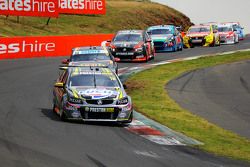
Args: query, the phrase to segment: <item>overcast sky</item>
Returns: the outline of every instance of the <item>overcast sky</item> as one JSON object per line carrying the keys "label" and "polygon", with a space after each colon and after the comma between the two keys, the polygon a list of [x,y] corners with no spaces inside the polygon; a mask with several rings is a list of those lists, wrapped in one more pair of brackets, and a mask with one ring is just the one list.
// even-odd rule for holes
{"label": "overcast sky", "polygon": [[191,21],[196,24],[204,22],[208,22],[212,21],[219,22],[236,21],[241,23],[241,25],[245,28],[244,31],[248,33],[250,33],[250,0],[153,0],[151,1],[162,3],[174,8],[180,11],[189,17],[190,17]]}

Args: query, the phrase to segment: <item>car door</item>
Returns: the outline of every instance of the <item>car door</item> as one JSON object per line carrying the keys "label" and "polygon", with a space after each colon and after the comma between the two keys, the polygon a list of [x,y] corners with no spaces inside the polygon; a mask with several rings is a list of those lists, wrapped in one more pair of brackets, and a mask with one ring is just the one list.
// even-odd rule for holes
{"label": "car door", "polygon": [[[59,109],[62,109],[62,99],[65,92],[65,88],[61,88],[55,87],[55,95],[56,97],[57,107],[59,107]],[[68,76],[68,70],[65,70],[62,74],[57,81],[58,82],[60,82],[64,84],[65,86]]]}

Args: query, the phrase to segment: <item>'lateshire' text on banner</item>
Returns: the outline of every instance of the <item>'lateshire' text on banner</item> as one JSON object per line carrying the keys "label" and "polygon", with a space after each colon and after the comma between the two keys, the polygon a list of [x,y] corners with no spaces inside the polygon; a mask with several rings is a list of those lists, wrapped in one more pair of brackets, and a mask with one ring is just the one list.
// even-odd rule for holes
{"label": "'lateshire' text on banner", "polygon": [[72,14],[105,14],[106,12],[105,0],[59,0],[59,13]]}
{"label": "'lateshire' text on banner", "polygon": [[3,15],[23,16],[46,17],[58,17],[59,13],[58,4],[58,0],[0,0],[0,14]]}
{"label": "'lateshire' text on banner", "polygon": [[0,15],[4,15],[23,16],[44,17],[58,17],[60,13],[63,14],[99,14],[104,14],[106,13],[106,9],[105,0],[0,0]]}

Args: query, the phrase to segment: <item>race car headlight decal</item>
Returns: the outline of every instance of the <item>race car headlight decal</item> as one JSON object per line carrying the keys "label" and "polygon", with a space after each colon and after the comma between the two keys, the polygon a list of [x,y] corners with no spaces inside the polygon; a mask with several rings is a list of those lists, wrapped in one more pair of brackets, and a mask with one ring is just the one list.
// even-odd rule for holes
{"label": "race car headlight decal", "polygon": [[77,99],[72,97],[68,97],[68,101],[71,103],[76,104],[82,104],[82,100],[81,99]]}
{"label": "race car headlight decal", "polygon": [[127,97],[123,98],[117,101],[117,105],[124,105],[128,104],[129,101]]}
{"label": "race car headlight decal", "polygon": [[76,111],[78,107],[76,105],[72,104],[69,102],[67,102],[65,106],[66,110],[72,111]]}

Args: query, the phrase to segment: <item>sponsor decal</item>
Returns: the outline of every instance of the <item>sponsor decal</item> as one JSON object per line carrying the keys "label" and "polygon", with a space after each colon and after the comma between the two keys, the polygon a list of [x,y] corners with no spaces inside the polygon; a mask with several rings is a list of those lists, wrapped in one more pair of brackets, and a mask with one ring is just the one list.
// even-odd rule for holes
{"label": "sponsor decal", "polygon": [[[91,96],[93,100],[94,99],[99,99],[106,98],[115,94],[117,95],[117,92],[111,90],[103,89],[86,89],[88,90],[80,91],[79,92],[80,95]],[[101,105],[102,104],[98,104],[101,103],[101,101],[97,104]]]}

